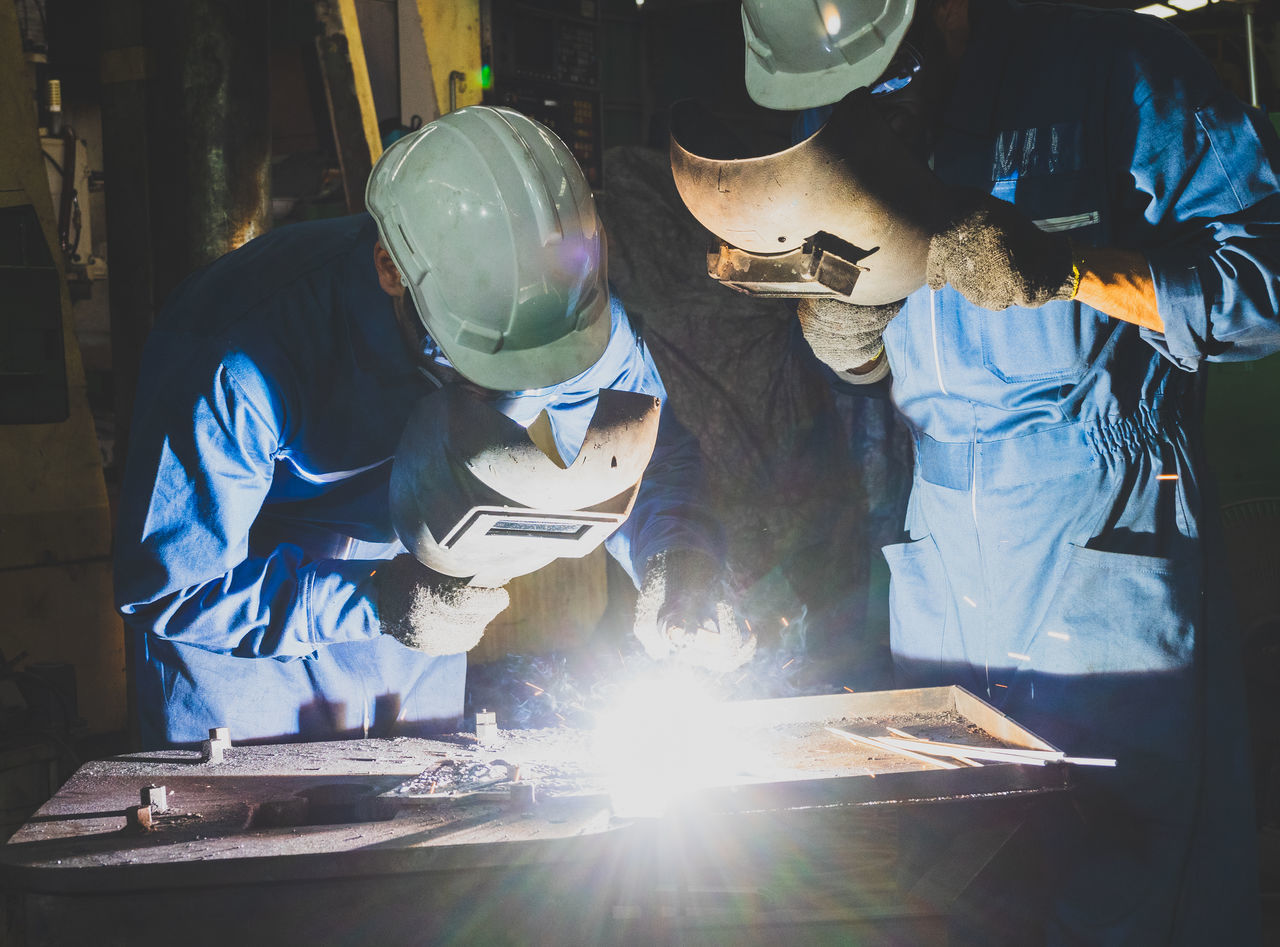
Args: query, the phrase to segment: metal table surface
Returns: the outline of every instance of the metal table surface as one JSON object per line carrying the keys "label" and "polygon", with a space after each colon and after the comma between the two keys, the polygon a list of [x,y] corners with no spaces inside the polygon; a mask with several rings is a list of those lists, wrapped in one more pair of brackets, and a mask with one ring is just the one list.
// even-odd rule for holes
{"label": "metal table surface", "polygon": [[[942,942],[947,906],[1015,828],[1027,801],[1069,789],[1070,767],[1003,764],[945,770],[844,742],[824,730],[827,723],[865,732],[891,725],[925,736],[998,746],[1053,748],[958,687],[743,702],[726,705],[719,727],[693,739],[745,738],[754,748],[752,767],[717,785],[700,786],[658,817],[625,817],[588,778],[578,793],[541,794],[533,804],[516,804],[506,784],[468,793],[414,791],[416,777],[447,759],[482,768],[498,759],[535,773],[552,764],[590,773],[596,748],[582,731],[504,731],[488,746],[465,734],[437,740],[403,739],[233,747],[216,766],[192,750],[140,753],[86,764],[0,851],[10,932],[20,944],[66,943],[90,934],[100,943],[158,943],[176,936],[193,943],[251,942],[436,943],[764,942],[787,930],[856,936],[862,942]],[[925,808],[956,815],[910,859],[901,816]],[[127,823],[125,812],[152,783],[165,785],[169,803],[147,832]]]}

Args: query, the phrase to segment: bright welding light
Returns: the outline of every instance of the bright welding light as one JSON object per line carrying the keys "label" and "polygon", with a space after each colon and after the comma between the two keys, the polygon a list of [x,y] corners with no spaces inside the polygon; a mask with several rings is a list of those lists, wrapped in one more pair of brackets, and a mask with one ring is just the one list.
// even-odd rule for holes
{"label": "bright welding light", "polygon": [[829,36],[834,37],[840,33],[842,23],[840,15],[836,8],[833,6],[828,8],[824,15],[824,25]]}
{"label": "bright welding light", "polygon": [[615,813],[624,816],[659,816],[676,800],[699,788],[732,783],[742,770],[746,747],[736,746],[726,729],[722,704],[715,700],[687,668],[668,666],[631,683],[597,719],[596,752],[601,769],[608,779]]}

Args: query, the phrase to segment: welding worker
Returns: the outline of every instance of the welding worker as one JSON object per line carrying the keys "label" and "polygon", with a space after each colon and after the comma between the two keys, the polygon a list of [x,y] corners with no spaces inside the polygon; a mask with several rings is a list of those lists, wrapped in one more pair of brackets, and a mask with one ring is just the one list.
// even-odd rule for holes
{"label": "welding worker", "polygon": [[[1280,346],[1280,147],[1265,119],[1230,96],[1198,50],[1171,25],[1129,12],[1000,0],[833,0],[819,4],[743,0],[747,89],[756,103],[783,111],[835,106],[932,72],[933,104],[926,157],[946,197],[910,295],[860,307],[823,301],[832,329],[813,319],[804,327],[840,370],[871,368],[882,340],[895,403],[912,427],[917,455],[906,525],[911,541],[884,548],[891,570],[891,648],[901,686],[961,684],[1066,752],[1116,758],[1115,769],[1076,769],[1081,823],[1048,836],[1041,862],[1062,867],[1045,924],[1049,942],[1099,944],[1247,944],[1259,941],[1255,841],[1238,645],[1216,576],[1201,441],[1201,369],[1206,361],[1257,359]],[[858,261],[874,274],[875,253]]]}
{"label": "welding worker", "polygon": [[[370,175],[367,201],[372,213],[283,227],[251,241],[190,276],[169,298],[146,345],[115,546],[116,600],[130,630],[142,744],[147,747],[198,742],[212,726],[228,726],[235,740],[291,740],[422,732],[454,726],[463,709],[465,653],[509,602],[506,590],[438,573],[408,554],[390,519],[388,495],[394,452],[416,403],[463,389],[525,427],[545,411],[560,454],[569,459],[578,451],[602,388],[666,397],[648,350],[607,288],[604,238],[589,187],[568,149],[545,127],[510,110],[474,106],[451,113],[390,145]],[[636,631],[660,655],[669,630],[692,629],[717,612],[718,539],[700,498],[697,442],[664,410],[630,517],[607,541],[607,549],[657,604]]]}

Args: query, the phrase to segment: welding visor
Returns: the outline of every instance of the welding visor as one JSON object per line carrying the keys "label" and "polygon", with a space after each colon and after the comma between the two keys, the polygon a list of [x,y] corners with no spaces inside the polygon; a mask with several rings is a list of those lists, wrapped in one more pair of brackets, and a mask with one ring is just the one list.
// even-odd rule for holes
{"label": "welding visor", "polygon": [[781,152],[758,155],[699,104],[688,99],[672,106],[670,151],[674,178],[680,196],[694,217],[719,239],[708,252],[708,274],[732,288],[753,295],[830,297],[858,305],[879,305],[900,300],[924,284],[928,247],[945,214],[944,186],[893,132],[866,90],[858,90],[839,102],[826,123],[807,139]]}
{"label": "welding visor", "polygon": [[661,403],[651,395],[602,388],[581,449],[572,464],[564,464],[555,446],[545,412],[528,430],[455,383],[423,398],[412,412],[397,449],[390,480],[390,507],[393,525],[406,548],[427,567],[447,575],[473,578],[473,585],[498,585],[541,568],[559,557],[578,558],[594,550],[627,519],[656,442]]}

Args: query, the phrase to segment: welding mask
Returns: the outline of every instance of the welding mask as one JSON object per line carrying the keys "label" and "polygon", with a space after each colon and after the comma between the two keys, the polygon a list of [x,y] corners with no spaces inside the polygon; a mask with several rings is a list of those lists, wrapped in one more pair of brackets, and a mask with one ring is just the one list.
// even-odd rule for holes
{"label": "welding mask", "polygon": [[945,189],[925,163],[891,128],[868,90],[844,97],[824,125],[809,138],[781,152],[759,155],[694,101],[678,102],[672,109],[670,148],[673,174],[680,196],[694,217],[720,240],[708,254],[708,274],[734,289],[755,295],[828,297],[858,305],[880,305],[901,300],[924,283],[929,242],[946,215]]}
{"label": "welding mask", "polygon": [[580,558],[595,549],[627,519],[656,442],[661,403],[651,395],[602,388],[580,451],[571,464],[565,464],[556,448],[545,412],[528,430],[456,383],[424,397],[411,414],[396,452],[390,483],[390,507],[394,528],[406,548],[427,567],[446,575],[473,578],[473,585],[496,585],[534,571],[559,558]]}

